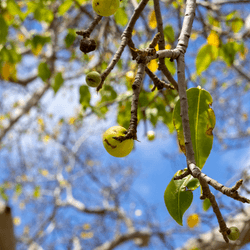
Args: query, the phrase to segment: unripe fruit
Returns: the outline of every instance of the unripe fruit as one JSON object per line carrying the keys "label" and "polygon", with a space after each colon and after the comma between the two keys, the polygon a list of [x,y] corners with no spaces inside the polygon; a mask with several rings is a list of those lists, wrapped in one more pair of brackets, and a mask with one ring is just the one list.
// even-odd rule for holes
{"label": "unripe fruit", "polygon": [[151,141],[155,139],[155,132],[153,131],[148,131],[147,133],[147,137],[149,141]]}
{"label": "unripe fruit", "polygon": [[127,131],[124,127],[120,126],[114,126],[105,131],[107,132],[105,132],[103,135],[102,140],[103,140],[103,144],[105,148],[109,154],[115,157],[124,157],[126,156],[132,151],[133,147],[133,139],[128,139],[121,142],[113,138],[114,137],[125,136]]}
{"label": "unripe fruit", "polygon": [[234,241],[238,239],[240,235],[240,232],[238,228],[236,227],[230,227],[231,232],[230,233],[228,236],[229,239]]}
{"label": "unripe fruit", "polygon": [[88,86],[93,87],[97,87],[101,81],[101,77],[99,73],[95,71],[93,71],[89,73],[86,76],[86,82]]}
{"label": "unripe fruit", "polygon": [[114,14],[118,9],[120,4],[120,0],[93,0],[92,5],[92,6],[94,10],[98,15],[105,16],[110,16]]}

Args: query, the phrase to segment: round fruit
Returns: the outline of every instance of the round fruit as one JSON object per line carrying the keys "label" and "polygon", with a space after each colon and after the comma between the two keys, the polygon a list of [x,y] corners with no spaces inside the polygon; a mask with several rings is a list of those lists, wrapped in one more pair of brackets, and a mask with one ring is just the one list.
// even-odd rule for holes
{"label": "round fruit", "polygon": [[94,10],[98,15],[105,16],[110,16],[114,14],[118,9],[120,4],[120,0],[93,0],[92,5],[92,6]]}
{"label": "round fruit", "polygon": [[155,139],[155,132],[153,131],[148,131],[147,133],[147,137],[149,141],[151,141]]}
{"label": "round fruit", "polygon": [[101,81],[101,77],[99,73],[95,71],[93,71],[89,73],[86,76],[86,82],[88,86],[93,87],[97,87]]}
{"label": "round fruit", "polygon": [[124,136],[125,135],[127,131],[124,127],[120,126],[114,126],[105,131],[107,132],[105,132],[103,135],[102,140],[103,140],[103,144],[105,148],[109,154],[115,157],[124,157],[128,155],[131,152],[133,148],[133,139],[128,139],[121,142],[113,138],[114,137]]}
{"label": "round fruit", "polygon": [[230,233],[228,236],[229,239],[234,241],[238,239],[240,235],[240,232],[238,228],[236,227],[230,227],[231,232]]}

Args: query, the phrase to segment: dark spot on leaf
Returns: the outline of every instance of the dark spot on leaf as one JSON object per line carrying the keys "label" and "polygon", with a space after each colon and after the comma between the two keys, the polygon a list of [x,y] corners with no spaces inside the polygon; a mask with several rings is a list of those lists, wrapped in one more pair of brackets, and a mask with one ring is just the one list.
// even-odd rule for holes
{"label": "dark spot on leaf", "polygon": [[212,136],[213,135],[212,130],[213,132],[213,128],[209,128],[208,130],[207,128],[206,134],[210,136]]}

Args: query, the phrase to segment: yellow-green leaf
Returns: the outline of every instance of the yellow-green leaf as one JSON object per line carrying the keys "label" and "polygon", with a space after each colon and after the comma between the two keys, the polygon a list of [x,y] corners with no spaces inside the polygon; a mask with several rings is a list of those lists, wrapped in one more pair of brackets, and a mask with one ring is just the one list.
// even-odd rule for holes
{"label": "yellow-green leaf", "polygon": [[65,14],[69,9],[72,5],[73,1],[71,0],[67,0],[65,1],[59,6],[58,10],[58,14],[61,16]]}
{"label": "yellow-green leaf", "polygon": [[33,197],[35,198],[39,198],[41,194],[40,193],[40,186],[36,186],[34,190]]}
{"label": "yellow-green leaf", "polygon": [[199,75],[208,68],[213,61],[217,59],[219,51],[219,49],[215,46],[209,45],[211,44],[207,44],[203,46],[202,46],[198,52],[196,59],[196,66],[197,74]]}
{"label": "yellow-green leaf", "polygon": [[125,8],[119,8],[116,12],[114,16],[116,22],[120,25],[124,27],[127,23],[128,22],[128,18],[127,14],[125,10]]}
{"label": "yellow-green leaf", "polygon": [[[215,126],[216,119],[215,118],[214,112],[210,106],[213,101],[210,93],[203,89],[199,87],[187,90],[188,106],[189,107],[188,112],[192,143],[195,155],[196,164],[201,170],[204,165],[209,155],[212,148],[213,140],[213,134],[212,132]],[[173,115],[173,122],[175,127],[177,131],[178,139],[181,150],[185,153],[185,145],[183,132],[182,121],[180,114],[180,100],[176,104]]]}

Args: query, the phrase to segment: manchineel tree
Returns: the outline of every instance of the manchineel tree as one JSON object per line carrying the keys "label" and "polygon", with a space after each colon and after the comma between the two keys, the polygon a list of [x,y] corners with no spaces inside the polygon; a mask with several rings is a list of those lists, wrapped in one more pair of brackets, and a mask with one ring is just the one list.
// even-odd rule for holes
{"label": "manchineel tree", "polygon": [[[249,204],[249,175],[247,167],[237,176],[231,189],[203,173],[203,168],[209,156],[215,139],[217,148],[229,149],[249,145],[250,139],[249,101],[250,82],[248,53],[250,33],[250,3],[246,0],[197,1],[193,0],[106,0],[59,0],[3,0],[0,4],[0,91],[1,95],[0,106],[0,156],[2,172],[0,192],[4,206],[0,215],[0,249],[90,249],[107,250],[125,246],[135,249],[143,247],[150,249],[175,249],[175,243],[184,232],[190,234],[191,239],[180,249],[239,249],[250,242]],[[121,167],[116,163],[106,166],[96,151],[87,140],[102,121],[111,117],[110,108],[116,111],[116,124],[111,125],[111,130],[107,130],[102,139],[104,146],[111,155],[118,157],[125,156],[131,152],[134,144],[139,148],[138,125],[143,122],[148,140],[154,140],[155,131],[147,131],[147,123],[156,129],[162,123],[172,134],[175,130],[180,150],[185,154],[186,160],[162,192],[167,211],[177,223],[171,228],[159,219],[155,221],[153,210],[140,220],[128,212],[127,203],[140,200],[131,189],[135,169],[130,166]],[[74,99],[78,91],[80,108],[67,121],[67,107],[61,102],[58,111],[51,110],[49,106],[63,91]],[[187,231],[180,231],[185,213],[193,202],[193,191],[199,188],[204,213],[192,213],[187,219]],[[208,224],[214,214],[218,227],[200,236],[191,229],[202,223]],[[16,227],[16,242],[14,239],[11,211],[22,216],[14,216],[13,222]],[[230,206],[223,200],[224,196],[235,202]],[[228,211],[232,211],[234,217],[226,220]],[[220,195],[215,196],[209,187],[216,189]],[[19,204],[19,210],[15,211],[17,200]],[[142,199],[141,204],[148,210]],[[240,187],[245,193],[239,192]]]}

